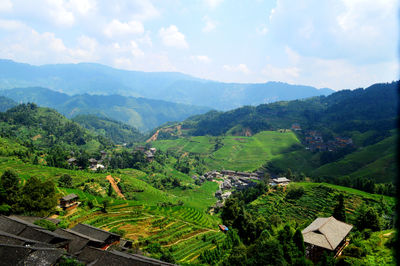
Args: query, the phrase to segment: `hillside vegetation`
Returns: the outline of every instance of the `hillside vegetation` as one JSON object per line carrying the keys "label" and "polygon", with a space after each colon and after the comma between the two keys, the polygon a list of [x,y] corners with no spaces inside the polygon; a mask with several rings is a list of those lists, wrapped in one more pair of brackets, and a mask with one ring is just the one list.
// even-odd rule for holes
{"label": "hillside vegetation", "polygon": [[83,94],[71,96],[66,94],[39,87],[30,87],[28,88],[17,88],[10,90],[0,90],[0,94],[8,97],[16,101],[25,103],[32,102],[40,106],[53,108],[67,117],[71,118],[81,114],[93,114],[119,121],[144,131],[152,129],[169,121],[180,121],[194,114],[200,114],[210,110],[210,108],[180,104],[159,100],[121,96],[122,95],[95,95]]}
{"label": "hillside vegetation", "polygon": [[175,140],[160,140],[152,143],[153,146],[165,152],[170,151],[175,151],[181,153],[186,152],[202,156],[208,169],[215,169],[219,170],[226,169],[241,171],[252,171],[256,170],[262,166],[268,161],[272,160],[277,156],[291,152],[292,147],[301,143],[293,132],[264,131],[250,137],[240,136],[230,136],[218,137],[202,136],[182,138]]}
{"label": "hillside vegetation", "polygon": [[133,127],[123,123],[109,118],[101,117],[94,115],[78,115],[71,120],[79,124],[85,128],[112,140],[115,144],[132,143],[141,141],[144,137],[137,129]]}

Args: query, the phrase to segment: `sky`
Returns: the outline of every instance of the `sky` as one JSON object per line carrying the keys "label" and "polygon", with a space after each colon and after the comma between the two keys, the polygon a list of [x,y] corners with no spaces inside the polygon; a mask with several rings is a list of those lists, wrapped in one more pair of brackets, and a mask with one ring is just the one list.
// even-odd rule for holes
{"label": "sky", "polygon": [[95,62],[122,69],[152,72],[159,71],[175,71],[206,79],[226,82],[257,83],[276,81],[306,85],[337,90],[365,87],[378,82],[390,82],[399,78],[398,55],[398,4],[396,0],[245,0],[116,0],[112,1],[92,0],[0,0],[0,58],[36,65],[64,63]]}

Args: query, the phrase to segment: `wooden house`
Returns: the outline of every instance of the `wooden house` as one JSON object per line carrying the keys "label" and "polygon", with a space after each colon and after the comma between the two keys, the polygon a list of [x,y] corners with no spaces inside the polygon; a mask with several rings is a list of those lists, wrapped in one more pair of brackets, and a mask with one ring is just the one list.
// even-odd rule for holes
{"label": "wooden house", "polygon": [[61,198],[60,201],[60,207],[64,209],[71,209],[75,207],[79,204],[78,199],[79,201],[79,197],[75,194],[73,193],[68,195],[67,195]]}
{"label": "wooden house", "polygon": [[275,185],[282,185],[284,186],[290,183],[291,181],[292,180],[285,178],[287,177],[278,177],[280,178],[275,178],[271,180],[274,181],[270,184]]}
{"label": "wooden house", "polygon": [[318,262],[318,260],[324,252],[328,252],[334,257],[340,256],[344,248],[348,245],[349,241],[345,238],[349,233],[353,227],[352,225],[342,222],[338,220],[331,216],[327,218],[318,218],[314,221],[302,231],[304,242],[306,245],[306,256],[314,262]]}

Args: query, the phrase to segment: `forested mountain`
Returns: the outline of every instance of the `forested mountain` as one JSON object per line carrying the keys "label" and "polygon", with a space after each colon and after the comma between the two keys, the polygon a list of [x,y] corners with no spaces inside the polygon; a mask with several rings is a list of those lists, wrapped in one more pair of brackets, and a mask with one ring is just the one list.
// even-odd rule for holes
{"label": "forested mountain", "polygon": [[108,138],[112,140],[117,144],[130,143],[142,141],[144,136],[135,128],[126,124],[107,118],[94,115],[78,115],[71,120],[75,122],[87,129],[95,132]]}
{"label": "forested mountain", "polygon": [[33,147],[39,150],[52,148],[57,145],[61,146],[84,147],[91,144],[104,145],[111,143],[103,137],[99,138],[94,134],[85,129],[78,124],[66,118],[52,109],[39,107],[36,104],[30,103],[16,106],[0,114],[0,133],[1,137],[12,139],[28,147]]}
{"label": "forested mountain", "polygon": [[377,84],[373,85],[365,89],[347,90],[340,91],[327,96],[314,97],[309,99],[301,100],[279,102],[260,105],[255,107],[247,106],[226,112],[212,111],[203,115],[193,116],[182,123],[187,128],[192,128],[188,131],[193,135],[211,135],[216,136],[224,134],[239,134],[243,132],[248,131],[253,134],[263,130],[267,130],[281,128],[290,128],[293,123],[299,123],[302,129],[317,129],[322,131],[326,134],[342,134],[347,135],[354,131],[365,132],[369,130],[386,131],[396,127],[396,122],[398,106],[397,89],[400,82],[391,82],[393,83]]}
{"label": "forested mountain", "polygon": [[39,87],[31,87],[27,88],[17,88],[9,90],[0,91],[0,94],[19,102],[33,102],[41,106],[53,108],[70,118],[80,114],[95,114],[122,122],[144,131],[154,128],[168,121],[180,121],[192,115],[203,113],[211,109],[210,108],[173,103],[164,101],[122,96],[118,95],[90,95],[86,94],[70,96],[66,94]]}
{"label": "forested mountain", "polygon": [[220,110],[227,110],[245,105],[254,105],[285,100],[291,100],[322,95],[328,95],[334,91],[330,89],[318,89],[308,86],[292,85],[279,82],[271,82],[255,84],[225,83],[199,79],[181,73],[165,72],[154,72],[150,73],[137,71],[128,71],[116,69],[102,65],[89,63],[34,66],[27,64],[17,63],[10,60],[0,60],[0,89],[9,89],[19,87],[44,87],[63,92],[70,95],[87,93],[92,94],[103,94],[107,95],[116,94],[127,96],[141,97],[208,107]]}

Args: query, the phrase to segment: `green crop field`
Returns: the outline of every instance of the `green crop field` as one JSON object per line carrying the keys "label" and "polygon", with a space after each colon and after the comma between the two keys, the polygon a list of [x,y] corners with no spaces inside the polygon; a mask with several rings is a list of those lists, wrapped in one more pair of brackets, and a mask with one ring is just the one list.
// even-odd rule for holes
{"label": "green crop field", "polygon": [[214,152],[215,141],[215,137],[208,136],[184,138],[176,140],[162,140],[153,142],[152,144],[163,151],[172,150],[183,152],[202,154],[206,156],[205,161],[209,169],[227,169],[241,171],[253,171],[257,169],[267,162],[273,159],[281,154],[290,152],[291,146],[300,143],[298,139],[294,133],[289,131],[285,132],[273,131],[264,131],[250,137],[238,136],[229,136],[221,137],[223,146]]}
{"label": "green crop field", "polygon": [[144,248],[151,243],[159,243],[164,248],[170,250],[177,262],[182,263],[194,262],[203,251],[214,247],[225,238],[224,234],[218,230],[218,219],[202,213],[194,208],[182,207],[168,207],[136,205],[131,202],[127,202],[123,203],[119,202],[109,207],[106,213],[101,212],[96,208],[90,211],[81,209],[71,215],[66,216],[65,219],[71,227],[78,223],[83,223],[107,230],[123,232],[125,238],[131,239],[137,244]]}
{"label": "green crop field", "polygon": [[347,218],[349,222],[353,222],[357,213],[357,208],[364,203],[376,206],[385,206],[389,209],[394,210],[395,203],[395,199],[391,197],[373,194],[350,188],[323,183],[309,183],[304,182],[300,183],[294,183],[289,186],[304,187],[304,193],[299,199],[288,199],[285,197],[286,193],[281,190],[272,190],[257,199],[250,204],[252,210],[259,213],[267,216],[276,215],[285,221],[290,220],[294,220],[301,224],[305,225],[309,223],[317,217],[327,217],[332,215],[333,209],[337,202],[337,195],[340,193],[344,194]]}
{"label": "green crop field", "polygon": [[181,138],[174,140],[159,140],[151,143],[153,146],[164,151],[169,150],[173,150],[183,152],[187,152],[201,154],[208,154],[212,152],[214,147],[215,141],[215,137],[203,136],[199,136],[197,137]]}

